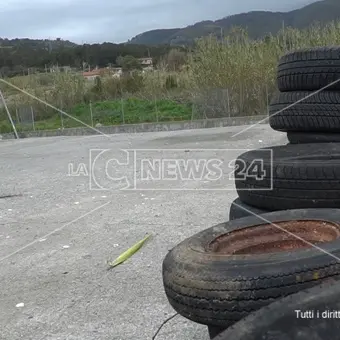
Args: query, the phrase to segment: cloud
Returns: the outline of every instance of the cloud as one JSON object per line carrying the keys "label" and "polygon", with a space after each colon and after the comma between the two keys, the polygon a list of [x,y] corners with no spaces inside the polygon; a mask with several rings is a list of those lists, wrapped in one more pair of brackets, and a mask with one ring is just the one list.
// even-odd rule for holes
{"label": "cloud", "polygon": [[90,43],[107,41],[112,42],[123,42],[142,32],[154,29],[165,28],[183,27],[202,20],[215,20],[230,15],[253,10],[265,10],[284,11],[294,9],[315,1],[301,0],[287,0],[283,3],[270,0],[244,0],[237,2],[233,0],[135,0],[119,1],[97,0],[43,0],[24,1],[20,0],[8,0],[0,5],[0,30],[3,38],[35,38],[42,39],[49,38],[54,39],[58,37],[80,43],[85,42]]}

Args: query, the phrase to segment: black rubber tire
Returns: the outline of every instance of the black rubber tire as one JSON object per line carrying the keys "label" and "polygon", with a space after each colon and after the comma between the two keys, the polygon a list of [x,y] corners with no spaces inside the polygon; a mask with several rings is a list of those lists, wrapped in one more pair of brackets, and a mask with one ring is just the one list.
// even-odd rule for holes
{"label": "black rubber tire", "polygon": [[[274,211],[278,210],[308,208],[340,208],[340,143],[321,143],[317,144],[291,144],[249,151],[239,156],[235,162],[236,167],[240,167],[235,173],[235,184],[238,195],[241,200],[247,204],[262,209]],[[238,175],[238,171],[246,169],[250,169],[254,160],[262,162],[261,171],[266,172],[258,179],[251,176],[254,174],[244,171]],[[272,150],[272,159],[267,151]]]}
{"label": "black rubber tire", "polygon": [[229,214],[229,220],[232,220],[250,216],[264,214],[269,212],[271,211],[261,209],[248,205],[244,203],[238,198],[231,203]]}
{"label": "black rubber tire", "polygon": [[289,143],[294,144],[315,143],[340,143],[340,133],[324,133],[302,132],[289,132],[288,131],[287,136]]}
{"label": "black rubber tire", "polygon": [[[265,224],[264,220],[273,223],[295,220],[325,220],[336,223],[340,223],[340,209],[304,209],[302,210],[279,211],[257,216],[253,216],[226,222],[203,231],[183,241],[168,253],[163,262],[163,282],[166,295],[171,306],[181,315],[195,322],[207,325],[227,328],[244,317],[279,298],[292,294],[320,283],[327,278],[338,277],[340,273],[340,262],[329,255],[314,248],[289,251],[259,255],[230,255],[216,254],[207,249],[211,242],[221,236],[234,231]],[[335,255],[340,256],[340,238],[334,241],[322,244],[324,251]]]}
{"label": "black rubber tire", "polygon": [[340,132],[340,92],[332,92],[321,92],[311,95],[314,92],[295,92],[277,93],[272,100],[269,109],[269,123],[272,129],[284,132],[294,131],[303,132]]}
{"label": "black rubber tire", "polygon": [[209,337],[210,339],[214,339],[217,335],[221,334],[222,332],[226,330],[226,328],[225,327],[209,326],[208,325],[208,329]]}
{"label": "black rubber tire", "polygon": [[[339,339],[340,327],[339,316],[330,318],[322,318],[322,312],[329,311],[340,311],[340,286],[338,281],[334,282],[327,282],[312,288],[297,293],[276,301],[269,305],[260,309],[229,328],[215,338],[214,340],[281,340],[320,340]],[[314,311],[313,317],[303,319],[297,316],[297,310],[304,311]],[[317,311],[319,311],[319,317],[317,317]]]}
{"label": "black rubber tire", "polygon": [[[340,46],[335,46],[333,47],[321,47],[304,49],[292,52],[285,55],[280,59],[278,67],[278,87],[281,92],[292,91],[313,91],[321,89],[335,81],[340,79]],[[340,82],[338,82],[333,85],[328,87],[327,90],[340,90]]]}

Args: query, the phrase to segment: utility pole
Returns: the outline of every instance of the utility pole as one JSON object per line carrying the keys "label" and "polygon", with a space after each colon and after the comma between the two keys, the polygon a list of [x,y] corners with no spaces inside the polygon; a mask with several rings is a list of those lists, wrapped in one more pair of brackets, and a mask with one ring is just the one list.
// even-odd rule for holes
{"label": "utility pole", "polygon": [[282,32],[283,40],[284,48],[285,52],[287,48],[287,44],[285,34],[285,23],[283,19],[282,21]]}

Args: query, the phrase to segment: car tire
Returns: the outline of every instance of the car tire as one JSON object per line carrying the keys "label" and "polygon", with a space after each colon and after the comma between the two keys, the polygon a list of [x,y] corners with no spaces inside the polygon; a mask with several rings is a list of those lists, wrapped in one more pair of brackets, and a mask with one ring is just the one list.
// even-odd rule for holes
{"label": "car tire", "polygon": [[209,338],[211,339],[215,339],[215,337],[216,337],[224,331],[227,329],[225,328],[224,328],[213,326],[208,326],[208,330]]}
{"label": "car tire", "polygon": [[[340,307],[340,283],[335,280],[327,282],[278,300],[267,306],[260,309],[232,326],[215,337],[214,340],[263,340],[265,339],[286,340],[296,339],[301,340],[319,340],[338,339],[340,331],[339,313]],[[327,314],[326,311],[331,312],[336,311],[338,316],[336,317],[322,317],[322,312],[326,316],[335,314]],[[297,317],[302,312],[307,312],[306,318]]]}
{"label": "car tire", "polygon": [[269,108],[269,123],[272,129],[283,132],[340,132],[340,92],[333,91],[315,93],[311,92],[291,92],[277,93],[272,99]]}
{"label": "car tire", "polygon": [[261,209],[248,205],[244,203],[238,198],[231,203],[229,214],[229,220],[232,220],[241,218],[255,215],[259,215],[270,212],[271,211]]}
{"label": "car tire", "polygon": [[303,132],[288,132],[287,134],[287,138],[290,144],[295,144],[314,143],[340,143],[340,133],[325,133]]}
{"label": "car tire", "polygon": [[[252,216],[223,223],[203,231],[181,242],[166,255],[162,269],[164,289],[169,302],[179,314],[194,322],[214,327],[227,328],[244,317],[280,298],[314,286],[329,278],[340,277],[340,262],[336,259],[340,254],[340,209],[303,209],[301,210],[279,211],[257,216]],[[312,247],[298,248],[298,240],[292,234],[305,239],[309,245],[317,241],[316,235],[328,241],[322,244],[324,251]],[[301,240],[300,247],[307,246]]]}
{"label": "car tire", "polygon": [[[236,188],[239,198],[246,204],[259,208],[273,211],[290,209],[311,208],[340,208],[340,143],[321,143],[319,144],[295,144],[252,150],[240,155],[235,162],[236,170],[234,175]],[[256,174],[261,177],[256,178],[250,170],[255,162],[258,162],[258,166],[261,171]],[[248,173],[243,169],[249,169]]]}
{"label": "car tire", "polygon": [[[340,79],[340,47],[318,47],[316,48],[311,48],[294,51],[285,55],[279,60],[277,81],[278,79],[278,87],[281,92],[292,91],[313,91],[321,89],[330,84]],[[340,90],[340,82],[334,83],[334,85],[327,87],[327,90]]]}

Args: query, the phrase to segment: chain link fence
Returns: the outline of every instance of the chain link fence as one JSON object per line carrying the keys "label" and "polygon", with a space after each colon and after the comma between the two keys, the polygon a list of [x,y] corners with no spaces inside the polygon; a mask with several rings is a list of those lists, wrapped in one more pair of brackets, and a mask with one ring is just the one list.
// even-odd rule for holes
{"label": "chain link fence", "polygon": [[[65,109],[66,115],[55,110],[46,115],[46,108],[39,106],[17,106],[10,110],[15,125],[18,131],[51,130],[86,126],[97,127],[109,125],[135,124],[153,122],[164,122],[221,118],[261,115],[267,115],[270,99],[272,94],[265,85],[262,90],[257,89],[252,93],[232,90],[225,88],[217,88],[197,91],[180,100],[170,96],[160,99],[129,97],[108,101],[92,102],[81,104],[69,110]],[[3,113],[0,117],[0,133],[11,132],[12,128]],[[44,115],[41,110],[45,110]]]}
{"label": "chain link fence", "polygon": [[15,117],[13,117],[13,120],[16,125],[21,127],[21,129],[27,131],[31,130],[35,131],[35,125],[34,110],[32,106],[22,106],[15,109]]}
{"label": "chain link fence", "polygon": [[217,118],[236,117],[249,116],[264,115],[268,114],[269,108],[269,104],[274,91],[269,91],[266,86],[260,91],[253,92],[253,93],[237,91],[238,92],[223,88],[210,89],[200,92],[195,96],[193,98],[193,119],[210,119]]}

